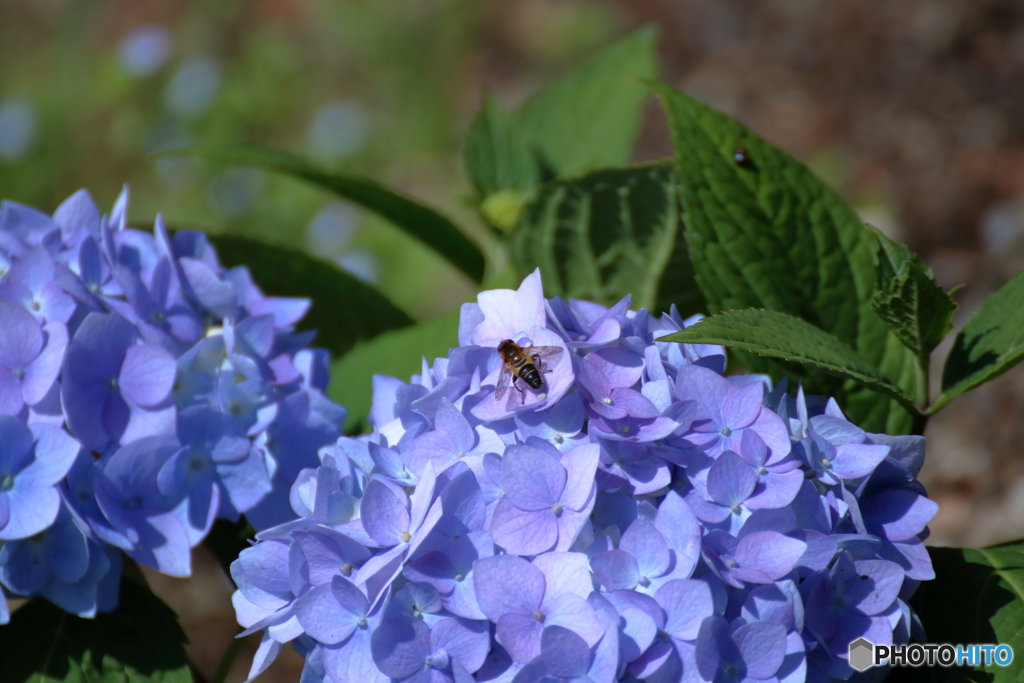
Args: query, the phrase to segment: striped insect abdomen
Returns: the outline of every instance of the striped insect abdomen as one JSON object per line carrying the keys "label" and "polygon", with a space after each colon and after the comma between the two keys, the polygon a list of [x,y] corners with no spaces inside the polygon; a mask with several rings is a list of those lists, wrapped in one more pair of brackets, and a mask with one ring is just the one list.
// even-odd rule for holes
{"label": "striped insect abdomen", "polygon": [[541,388],[543,381],[541,374],[532,362],[526,361],[518,368],[518,376],[532,389],[536,390]]}

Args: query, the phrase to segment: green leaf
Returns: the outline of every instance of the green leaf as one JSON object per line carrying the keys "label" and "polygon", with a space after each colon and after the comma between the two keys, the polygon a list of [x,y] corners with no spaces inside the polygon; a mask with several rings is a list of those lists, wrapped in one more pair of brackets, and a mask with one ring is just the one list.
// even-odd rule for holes
{"label": "green leaf", "polygon": [[936,681],[989,680],[995,683],[1015,683],[1024,679],[1024,624],[1024,543],[1016,541],[1008,544],[981,549],[965,548],[928,548],[936,575],[934,580],[922,582],[910,603],[921,619],[929,643],[974,644],[1008,644],[1014,649],[1015,657],[1010,666],[1002,667],[994,665],[951,669],[919,669],[916,676],[907,675],[908,680]]}
{"label": "green leaf", "polygon": [[642,107],[650,92],[639,80],[657,78],[655,47],[657,32],[654,27],[644,27],[604,50],[588,62],[546,87],[520,109],[516,117],[524,138],[538,150],[544,161],[559,176],[573,175],[600,167],[620,165],[627,161],[641,120]]}
{"label": "green leaf", "polygon": [[332,363],[328,395],[335,401],[346,407],[348,412],[343,431],[350,434],[365,427],[370,410],[372,395],[372,375],[379,374],[395,377],[407,382],[411,375],[421,371],[421,358],[426,357],[430,363],[434,358],[447,356],[449,349],[458,345],[459,308],[449,313],[427,322],[384,334],[358,346],[349,353]]}
{"label": "green leaf", "polygon": [[13,614],[10,623],[0,627],[0,683],[47,683],[56,682],[79,683],[192,683],[184,647],[187,640],[172,610],[148,590],[129,579],[122,579],[119,606],[114,612],[98,614],[94,619],[84,619],[70,614],[41,598],[35,598]]}
{"label": "green leaf", "polygon": [[303,297],[314,300],[311,309],[300,323],[299,328],[318,330],[315,345],[327,349],[337,356],[344,354],[358,342],[372,338],[383,332],[411,325],[413,320],[377,291],[331,264],[303,253],[238,236],[221,235],[210,237],[224,266],[247,266],[256,284],[269,296]]}
{"label": "green leaf", "polygon": [[479,202],[502,190],[528,191],[538,183],[540,169],[537,161],[510,114],[503,109],[490,95],[485,95],[482,109],[471,126],[465,149],[465,164]]}
{"label": "green leaf", "polygon": [[476,283],[480,283],[483,279],[485,264],[483,252],[446,217],[414,199],[367,178],[342,172],[326,172],[291,154],[254,147],[230,148],[195,148],[162,153],[166,155],[197,155],[213,161],[230,164],[256,166],[304,180],[360,205],[378,214],[434,250]]}
{"label": "green leaf", "polygon": [[[805,166],[763,140],[736,121],[689,96],[659,84],[652,85],[662,99],[672,127],[687,237],[698,283],[706,298],[710,312],[758,306],[799,317],[844,341],[906,393],[915,390],[915,356],[901,345],[873,309],[877,241],[849,206]],[[907,432],[914,427],[914,417],[895,404],[864,394],[862,389],[851,387],[838,397],[853,420],[869,431]],[[816,372],[805,374],[805,387],[815,393],[832,388],[834,384]],[[741,361],[751,369],[779,376],[779,367],[745,355]]]}
{"label": "green leaf", "polygon": [[525,275],[540,266],[547,294],[590,300],[610,305],[630,293],[634,309],[646,308],[656,313],[676,304],[684,317],[704,310],[704,301],[694,281],[686,244],[682,238],[675,176],[670,162],[623,168],[597,171],[574,179],[552,181],[541,186],[535,199],[527,206],[510,242],[510,252],[519,272]]}
{"label": "green leaf", "polygon": [[851,348],[836,337],[799,318],[775,311],[760,309],[749,309],[724,312],[705,318],[701,322],[659,340],[697,344],[717,344],[783,360],[812,365],[832,375],[854,381],[874,391],[888,395],[914,411],[913,404],[892,382]]}
{"label": "green leaf", "polygon": [[[922,369],[926,372],[930,353],[952,329],[951,318],[957,307],[955,301],[937,284],[931,271],[917,256],[904,246],[898,246],[881,233],[876,231],[879,242],[877,275],[878,285],[872,304],[875,311],[886,323],[892,332],[920,360]],[[921,397],[922,402],[927,401],[928,397]]]}
{"label": "green leaf", "polygon": [[935,403],[940,404],[1004,373],[1024,358],[1024,271],[990,297],[979,311],[975,313],[957,336],[944,368],[942,383],[942,394]]}

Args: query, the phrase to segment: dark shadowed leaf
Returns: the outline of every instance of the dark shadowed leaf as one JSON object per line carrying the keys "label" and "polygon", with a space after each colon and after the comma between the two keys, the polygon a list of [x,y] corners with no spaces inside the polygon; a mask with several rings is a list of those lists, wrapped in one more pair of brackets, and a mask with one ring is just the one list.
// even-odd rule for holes
{"label": "dark shadowed leaf", "polygon": [[300,324],[300,329],[316,329],[318,333],[314,345],[328,349],[332,354],[339,356],[349,351],[357,342],[372,338],[383,332],[412,324],[412,319],[376,290],[333,265],[302,253],[237,236],[222,235],[210,237],[224,265],[248,267],[254,280],[267,295],[308,298],[313,300],[312,307]]}
{"label": "dark shadowed leaf", "polygon": [[230,576],[230,566],[238,557],[241,551],[251,546],[250,539],[254,538],[257,532],[251,524],[243,518],[237,521],[230,521],[226,519],[216,519],[209,533],[202,543],[213,552],[224,571],[226,576]]}
{"label": "dark shadowed leaf", "polygon": [[885,394],[899,401],[913,410],[911,401],[886,377],[851,348],[834,336],[799,318],[775,311],[760,309],[747,309],[724,312],[704,318],[701,322],[660,340],[698,344],[717,344],[791,362],[809,364],[835,376],[852,380],[876,392]]}
{"label": "dark shadowed leaf", "polygon": [[647,308],[654,313],[667,310],[674,302],[685,317],[704,310],[704,300],[695,283],[680,220],[675,176],[670,162],[598,171],[573,179],[552,181],[541,186],[536,197],[526,208],[511,239],[511,252],[518,271],[524,275],[540,266],[547,294],[611,304],[631,293],[633,309]]}
{"label": "dark shadowed leaf", "polygon": [[[691,97],[662,85],[653,85],[663,101],[673,132],[686,231],[697,279],[711,312],[749,307],[763,307],[797,316],[841,339],[906,393],[914,390],[914,358],[872,309],[875,286],[875,238],[846,203],[802,164],[766,142],[734,120]],[[915,428],[913,417],[899,406],[855,387],[839,397],[851,418],[866,429],[900,434]],[[814,371],[803,378],[812,393],[827,389],[833,384]],[[772,372],[778,379],[779,367],[745,355],[741,361],[752,370]]]}
{"label": "dark shadowed leaf", "polygon": [[620,165],[627,161],[640,123],[643,104],[650,92],[639,80],[657,78],[655,47],[657,32],[654,27],[644,27],[598,54],[589,61],[543,89],[517,112],[516,120],[525,139],[536,148],[545,163],[559,176],[572,175],[600,167]]}
{"label": "dark shadowed leaf", "polygon": [[428,246],[477,283],[482,281],[485,265],[483,252],[446,217],[416,200],[372,180],[356,175],[338,172],[326,172],[291,154],[254,147],[204,148],[177,150],[164,154],[171,155],[195,155],[220,163],[256,166],[304,180],[360,205],[378,214]]}
{"label": "dark shadowed leaf", "polygon": [[[952,328],[950,321],[957,306],[951,297],[936,283],[930,268],[904,246],[896,245],[884,235],[876,231],[879,242],[877,275],[878,283],[873,304],[873,308],[905,346],[920,359],[922,367],[926,372],[930,354]],[[928,397],[919,397],[925,402]]]}
{"label": "dark shadowed leaf", "polygon": [[1024,543],[1017,541],[1008,544],[981,549],[965,548],[928,548],[936,574],[935,580],[922,582],[910,603],[921,619],[928,643],[975,644],[1007,644],[1013,648],[1015,655],[1010,667],[1002,667],[995,665],[946,669],[936,667],[893,672],[893,682],[914,681],[941,683],[960,681],[991,681],[995,683],[1014,683],[1024,680],[1024,659],[1020,655],[1024,650]]}
{"label": "dark shadowed leaf", "polygon": [[129,579],[122,579],[119,607],[113,612],[99,614],[93,619],[84,619],[67,613],[42,598],[36,598],[15,612],[10,623],[0,627],[0,683],[125,683],[191,683],[192,679],[184,650],[186,638],[172,610],[148,590]]}
{"label": "dark shadowed leaf", "polygon": [[935,403],[944,402],[1002,374],[1021,361],[1024,356],[1024,273],[1020,273],[990,297],[978,312],[974,314],[956,338],[944,369],[942,384],[942,394]]}
{"label": "dark shadowed leaf", "polygon": [[449,349],[458,345],[459,309],[427,322],[383,334],[375,339],[361,344],[332,364],[328,396],[348,409],[344,431],[351,434],[366,427],[372,399],[372,375],[379,374],[395,377],[408,382],[411,375],[420,372],[422,356],[431,364],[436,357],[447,356]]}

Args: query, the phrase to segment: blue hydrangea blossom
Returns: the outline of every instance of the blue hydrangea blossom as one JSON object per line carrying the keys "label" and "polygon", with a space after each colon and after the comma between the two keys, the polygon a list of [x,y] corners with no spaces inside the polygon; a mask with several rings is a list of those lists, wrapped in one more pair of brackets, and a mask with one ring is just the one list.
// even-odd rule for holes
{"label": "blue hydrangea blossom", "polygon": [[169,234],[158,216],[152,233],[127,227],[127,188],[108,215],[102,215],[85,190],[65,200],[52,216],[12,202],[0,204],[0,624],[10,619],[4,598],[41,595],[70,612],[86,617],[115,607],[123,553],[141,563],[177,577],[190,574],[190,549],[202,540],[217,517],[234,520],[245,513],[258,529],[287,521],[293,514],[288,495],[300,469],[319,465],[318,449],[336,441],[345,411],[325,398],[327,354],[306,348],[311,336],[293,330],[310,302],[264,296],[246,268],[224,268],[204,235],[190,230]]}
{"label": "blue hydrangea blossom", "polygon": [[[232,567],[239,622],[264,636],[249,678],[263,671],[289,641],[305,658],[304,683],[407,681],[502,683],[641,680],[657,683],[730,681],[813,682],[859,679],[847,660],[847,644],[861,635],[881,644],[905,642],[920,628],[907,602],[919,581],[934,577],[922,542],[936,508],[916,479],[925,451],[922,437],[869,434],[849,423],[833,400],[789,393],[763,376],[725,376],[724,349],[659,341],[697,320],[630,310],[628,298],[609,308],[581,301],[545,300],[537,271],[516,290],[490,290],[462,307],[458,345],[407,382],[377,375],[371,412],[372,434],[342,438],[320,450],[320,466],[299,472],[290,495],[295,518],[262,531]],[[522,345],[561,346],[562,352],[540,361],[544,385],[494,395],[503,364],[496,347],[505,338]]]}

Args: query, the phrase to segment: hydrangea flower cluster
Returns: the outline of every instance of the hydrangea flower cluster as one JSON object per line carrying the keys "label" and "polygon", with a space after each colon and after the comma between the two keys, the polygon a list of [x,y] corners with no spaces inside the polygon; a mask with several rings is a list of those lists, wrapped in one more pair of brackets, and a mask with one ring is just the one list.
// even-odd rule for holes
{"label": "hydrangea flower cluster", "polygon": [[0,621],[9,620],[4,595],[42,595],[71,613],[89,617],[116,604],[122,551],[141,563],[176,577],[190,574],[190,549],[204,538],[216,517],[236,520],[242,512],[259,529],[290,519],[289,488],[302,468],[318,464],[317,450],[336,441],[345,412],[324,397],[328,366],[325,352],[306,349],[311,335],[292,330],[309,306],[309,301],[263,296],[245,268],[224,269],[203,233],[182,230],[171,236],[158,216],[153,233],[126,227],[127,188],[109,215],[102,216],[85,190],[70,197],[51,216],[9,201],[0,205]]}
{"label": "hydrangea flower cluster", "polygon": [[[487,291],[462,309],[458,346],[407,382],[376,376],[370,435],[340,440],[320,452],[321,466],[302,471],[290,493],[297,519],[263,531],[232,566],[237,617],[248,633],[265,631],[249,677],[260,674],[288,641],[305,657],[302,683],[445,682],[769,681],[773,683],[863,679],[848,663],[848,643],[862,636],[878,644],[903,643],[921,627],[906,601],[919,582],[934,576],[923,542],[936,507],[916,479],[925,451],[922,437],[869,434],[847,421],[834,401],[789,394],[764,376],[725,376],[722,348],[658,341],[696,320],[630,311],[628,298],[609,308],[585,302],[543,298],[540,276],[535,272],[516,290]],[[519,379],[502,397],[495,397],[504,365],[496,347],[505,339],[523,346],[558,346],[562,351],[535,361],[545,381],[536,391]]]}

